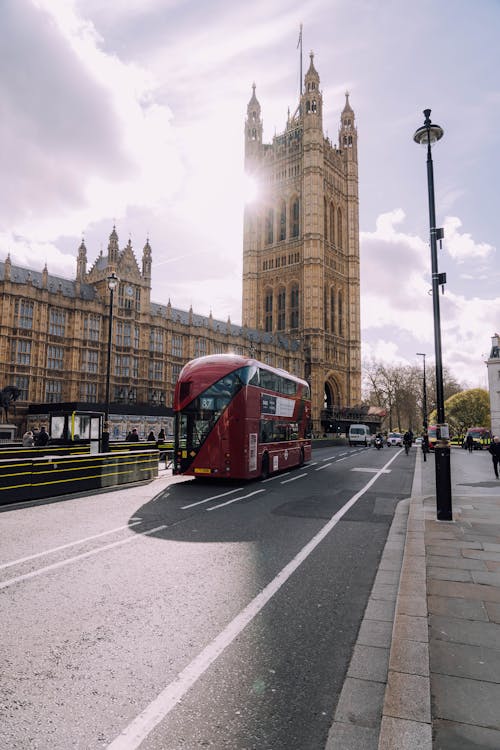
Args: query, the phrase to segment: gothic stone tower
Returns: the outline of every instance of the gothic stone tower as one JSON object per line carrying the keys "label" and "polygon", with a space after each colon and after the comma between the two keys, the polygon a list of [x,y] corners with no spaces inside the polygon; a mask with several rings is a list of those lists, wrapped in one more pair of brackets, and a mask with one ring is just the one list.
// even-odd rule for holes
{"label": "gothic stone tower", "polygon": [[243,275],[243,325],[287,336],[301,343],[298,373],[311,381],[314,431],[320,431],[329,414],[331,420],[335,408],[358,405],[361,399],[359,227],[357,137],[354,114],[347,93],[339,129],[338,148],[323,133],[323,98],[312,55],[299,105],[293,116],[289,115],[285,131],[274,137],[271,144],[263,144],[261,109],[253,88],[245,124],[245,170],[257,185],[257,199],[246,206],[244,220]]}

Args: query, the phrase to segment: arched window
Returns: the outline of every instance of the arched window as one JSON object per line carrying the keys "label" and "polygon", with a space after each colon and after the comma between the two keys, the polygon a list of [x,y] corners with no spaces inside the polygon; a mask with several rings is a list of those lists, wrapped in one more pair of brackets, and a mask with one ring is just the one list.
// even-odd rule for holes
{"label": "arched window", "polygon": [[341,210],[342,209],[338,208],[337,213],[337,244],[339,248],[342,248],[342,240],[343,242],[342,233],[342,215]]}
{"label": "arched window", "polygon": [[335,334],[335,291],[334,287],[330,287],[330,331]]}
{"label": "arched window", "polygon": [[333,204],[334,203],[330,203],[329,209],[330,217],[330,235],[329,235],[331,243],[334,244],[335,240],[335,218],[334,220],[335,212]]}
{"label": "arched window", "polygon": [[291,234],[292,238],[299,236],[299,199],[295,198],[292,202],[291,207]]}
{"label": "arched window", "polygon": [[269,208],[266,215],[265,226],[265,232],[266,244],[273,244],[274,240],[274,208]]}
{"label": "arched window", "polygon": [[327,290],[325,286],[324,290],[323,301],[323,315],[324,319],[323,326],[325,331],[329,330],[328,329],[328,301]]}
{"label": "arched window", "polygon": [[310,113],[311,111],[311,105],[310,101],[307,101],[306,104],[306,113]]}
{"label": "arched window", "polygon": [[282,200],[280,206],[280,218],[279,237],[279,241],[284,241],[286,238],[286,204],[285,200]]}
{"label": "arched window", "polygon": [[271,332],[273,329],[273,293],[272,289],[266,289],[265,294],[264,324],[265,330],[267,332]]}
{"label": "arched window", "polygon": [[286,291],[283,287],[278,290],[278,302],[277,325],[277,330],[284,330],[286,323]]}
{"label": "arched window", "polygon": [[293,283],[291,287],[290,294],[290,329],[298,329],[299,325],[299,287],[297,283]]}
{"label": "arched window", "polygon": [[338,325],[338,332],[339,336],[343,336],[344,334],[343,330],[344,326],[343,321],[343,297],[342,292],[343,291],[339,290],[338,295],[337,311]]}
{"label": "arched window", "polygon": [[312,103],[311,108],[313,113],[316,113],[317,111],[317,104],[316,100],[312,100]]}
{"label": "arched window", "polygon": [[324,201],[324,234],[325,242],[328,238],[328,220],[327,201],[325,196]]}

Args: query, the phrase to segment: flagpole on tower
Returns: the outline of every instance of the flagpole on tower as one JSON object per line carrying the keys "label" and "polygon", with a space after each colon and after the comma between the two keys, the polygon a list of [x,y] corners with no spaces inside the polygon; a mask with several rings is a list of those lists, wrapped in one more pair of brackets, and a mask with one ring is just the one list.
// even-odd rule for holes
{"label": "flagpole on tower", "polygon": [[300,48],[300,79],[299,86],[300,96],[302,96],[303,76],[302,67],[303,63],[302,54],[302,29],[303,27],[301,22],[300,27],[299,39],[298,41],[297,48],[301,47]]}

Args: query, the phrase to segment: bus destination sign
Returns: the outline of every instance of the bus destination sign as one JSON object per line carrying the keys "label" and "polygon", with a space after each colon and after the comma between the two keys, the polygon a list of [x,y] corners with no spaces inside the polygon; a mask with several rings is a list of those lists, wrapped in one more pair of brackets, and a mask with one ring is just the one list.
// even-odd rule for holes
{"label": "bus destination sign", "polygon": [[293,417],[295,402],[294,400],[262,393],[261,396],[261,414],[265,414],[283,417]]}

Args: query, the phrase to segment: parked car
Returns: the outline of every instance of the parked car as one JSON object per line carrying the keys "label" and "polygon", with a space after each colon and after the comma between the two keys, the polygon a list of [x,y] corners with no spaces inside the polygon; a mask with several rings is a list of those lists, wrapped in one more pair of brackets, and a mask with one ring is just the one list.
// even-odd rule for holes
{"label": "parked car", "polygon": [[390,446],[401,446],[402,448],[403,442],[403,436],[401,433],[395,432],[390,432],[387,438],[387,445]]}

